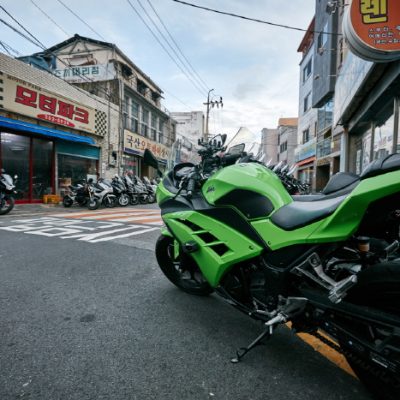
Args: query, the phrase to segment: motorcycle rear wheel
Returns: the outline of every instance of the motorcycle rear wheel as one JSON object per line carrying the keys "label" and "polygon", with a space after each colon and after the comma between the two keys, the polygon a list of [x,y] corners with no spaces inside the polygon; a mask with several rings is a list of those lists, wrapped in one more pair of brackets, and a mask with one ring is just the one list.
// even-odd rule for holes
{"label": "motorcycle rear wheel", "polygon": [[133,205],[137,205],[139,202],[138,196],[136,194],[132,194],[130,197],[130,204]]}
{"label": "motorcycle rear wheel", "polygon": [[[348,294],[345,300],[355,304],[361,305],[400,317],[400,262],[388,262],[372,266],[359,275],[359,282]],[[346,357],[348,362],[361,381],[373,395],[374,399],[379,400],[394,400],[399,398],[400,388],[400,375],[392,372],[370,360],[362,359],[362,364],[351,357]],[[368,331],[368,337],[362,338],[371,341],[377,340],[374,336],[374,330],[377,328],[370,324]],[[349,350],[345,343],[341,343],[341,346]]]}
{"label": "motorcycle rear wheel", "polygon": [[156,200],[155,196],[154,194],[150,194],[147,199],[149,204],[151,204],[155,202]]}
{"label": "motorcycle rear wheel", "polygon": [[176,286],[187,293],[195,295],[204,296],[211,294],[213,289],[204,278],[196,263],[191,257],[187,256],[188,259],[182,264],[182,255],[174,256],[174,240],[170,237],[162,235],[158,238],[156,245],[156,257],[159,265],[162,271],[169,280]]}
{"label": "motorcycle rear wheel", "polygon": [[123,207],[128,206],[130,200],[128,195],[124,194],[121,194],[119,198],[118,199],[118,204]]}
{"label": "motorcycle rear wheel", "polygon": [[148,202],[148,196],[146,195],[139,195],[139,202],[142,204],[147,204]]}
{"label": "motorcycle rear wheel", "polygon": [[11,196],[6,196],[1,200],[0,207],[0,215],[4,215],[8,213],[14,208],[15,202],[14,198]]}

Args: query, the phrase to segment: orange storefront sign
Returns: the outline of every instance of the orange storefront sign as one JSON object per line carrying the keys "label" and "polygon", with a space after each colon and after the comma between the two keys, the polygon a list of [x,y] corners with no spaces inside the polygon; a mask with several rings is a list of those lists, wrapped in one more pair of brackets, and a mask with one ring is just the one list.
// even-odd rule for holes
{"label": "orange storefront sign", "polygon": [[400,57],[400,0],[353,0],[347,13],[343,26],[344,33],[352,51],[361,57],[373,61],[391,61]]}

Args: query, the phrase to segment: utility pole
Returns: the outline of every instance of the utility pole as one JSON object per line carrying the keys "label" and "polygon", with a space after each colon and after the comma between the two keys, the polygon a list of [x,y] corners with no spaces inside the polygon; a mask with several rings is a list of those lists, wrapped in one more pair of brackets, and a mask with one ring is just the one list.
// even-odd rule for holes
{"label": "utility pole", "polygon": [[215,90],[211,88],[208,92],[207,98],[207,102],[202,104],[207,106],[206,113],[206,124],[205,139],[208,139],[209,133],[209,116],[210,108],[217,106],[218,109],[221,104],[221,109],[223,106],[223,100],[221,96],[219,96],[219,100],[216,101],[211,98],[210,100],[210,96],[211,92]]}

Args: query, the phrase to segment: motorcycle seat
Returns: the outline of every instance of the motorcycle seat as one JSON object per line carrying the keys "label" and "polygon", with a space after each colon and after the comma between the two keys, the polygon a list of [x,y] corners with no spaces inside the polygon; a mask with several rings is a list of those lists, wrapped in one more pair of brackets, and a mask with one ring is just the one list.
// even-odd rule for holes
{"label": "motorcycle seat", "polygon": [[347,196],[346,194],[338,197],[334,197],[329,199],[323,198],[324,199],[310,202],[295,201],[280,208],[272,215],[271,220],[275,225],[287,231],[298,229],[323,219],[334,213]]}
{"label": "motorcycle seat", "polygon": [[360,181],[360,176],[349,172],[339,172],[331,177],[324,189],[320,193],[308,195],[293,195],[292,198],[296,201],[307,202],[320,200],[325,199],[329,199],[342,196],[349,193],[357,186]]}
{"label": "motorcycle seat", "polygon": [[397,170],[400,170],[400,154],[396,153],[397,154],[392,154],[382,158],[377,159],[370,163],[362,172],[360,176],[361,180],[365,179],[379,175]]}

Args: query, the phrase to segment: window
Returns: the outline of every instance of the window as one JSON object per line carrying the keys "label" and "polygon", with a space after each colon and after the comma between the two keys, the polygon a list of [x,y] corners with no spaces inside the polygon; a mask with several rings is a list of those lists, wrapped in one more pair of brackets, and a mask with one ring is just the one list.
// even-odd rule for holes
{"label": "window", "polygon": [[312,70],[312,60],[311,58],[303,69],[303,83],[308,79],[311,74]]}
{"label": "window", "polygon": [[326,50],[325,46],[327,42],[328,36],[327,32],[328,32],[329,21],[327,21],[324,27],[322,32],[319,34],[317,42],[317,49],[319,54],[321,54]]}
{"label": "window", "polygon": [[164,127],[164,122],[163,122],[160,117],[159,119],[158,132],[159,140],[158,140],[160,144],[163,144],[164,142],[164,133],[163,135]]}
{"label": "window", "polygon": [[148,131],[149,115],[149,111],[143,108],[142,112],[141,129],[141,135],[147,137],[148,135]]}
{"label": "window", "polygon": [[126,96],[124,97],[123,106],[123,116],[124,128],[128,129],[130,128],[129,121],[129,100],[130,100],[128,96]]}
{"label": "window", "polygon": [[304,99],[303,112],[305,113],[311,106],[310,97],[311,99],[311,93],[312,92],[308,93],[306,97]]}
{"label": "window", "polygon": [[302,142],[303,144],[307,143],[310,139],[310,129],[308,128],[302,132]]}
{"label": "window", "polygon": [[151,139],[155,141],[157,140],[157,134],[156,130],[157,122],[157,117],[153,112],[151,115]]}
{"label": "window", "polygon": [[287,151],[287,141],[283,143],[280,145],[280,153]]}
{"label": "window", "polygon": [[131,125],[130,127],[133,132],[138,133],[138,126],[139,108],[139,104],[135,102],[132,99],[130,110],[131,110],[130,117]]}

